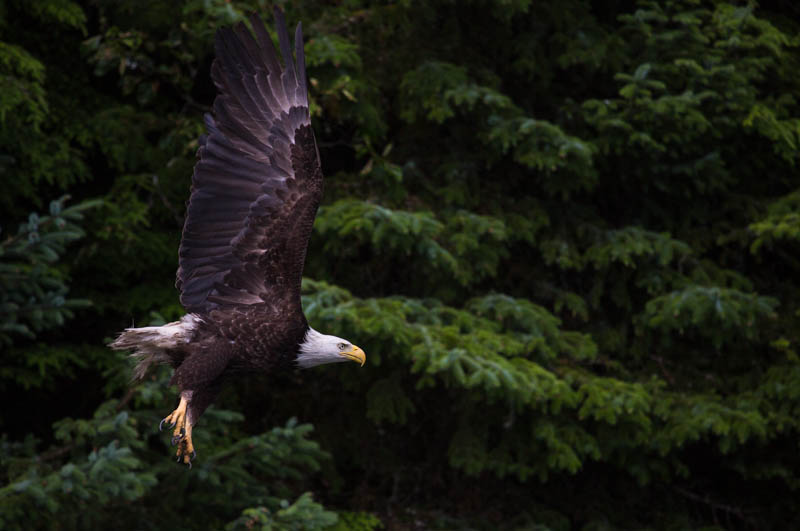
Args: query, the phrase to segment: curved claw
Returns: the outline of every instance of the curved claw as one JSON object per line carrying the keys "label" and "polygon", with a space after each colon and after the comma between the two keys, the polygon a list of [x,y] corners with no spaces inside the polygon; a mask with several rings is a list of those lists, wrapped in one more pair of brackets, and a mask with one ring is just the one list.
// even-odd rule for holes
{"label": "curved claw", "polygon": [[178,447],[176,454],[176,462],[188,464],[190,469],[192,466],[191,462],[196,456],[192,443],[192,428],[187,416],[188,399],[182,396],[181,401],[176,409],[159,423],[159,431],[163,430],[165,424],[169,424],[171,428],[176,427],[172,434],[171,441],[171,445]]}

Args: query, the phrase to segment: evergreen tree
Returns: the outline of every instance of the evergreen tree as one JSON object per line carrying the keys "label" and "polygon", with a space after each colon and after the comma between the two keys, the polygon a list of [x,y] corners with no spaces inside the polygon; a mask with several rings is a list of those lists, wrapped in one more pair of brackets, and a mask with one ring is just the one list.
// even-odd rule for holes
{"label": "evergreen tree", "polygon": [[[268,19],[271,1],[91,2],[0,2],[0,176],[9,184],[0,202],[0,294],[3,403],[26,400],[35,417],[4,410],[0,527],[85,528],[126,524],[132,528],[373,529],[377,528],[592,529],[797,528],[800,361],[797,354],[800,202],[796,168],[800,135],[797,23],[792,4],[686,0],[620,2],[497,0],[454,2],[285,2],[288,20],[304,22],[313,122],[327,181],[305,271],[303,304],[313,327],[352,339],[368,353],[362,372],[332,367],[239,382],[201,419],[200,454],[191,472],[170,462],[154,426],[170,407],[166,368],[139,386],[128,387],[129,363],[103,344],[129,322],[158,324],[182,316],[172,281],[197,140],[215,92],[209,78],[214,30],[256,10]],[[30,216],[16,237],[8,231],[49,199],[70,192],[74,207],[56,201],[49,216]]]}

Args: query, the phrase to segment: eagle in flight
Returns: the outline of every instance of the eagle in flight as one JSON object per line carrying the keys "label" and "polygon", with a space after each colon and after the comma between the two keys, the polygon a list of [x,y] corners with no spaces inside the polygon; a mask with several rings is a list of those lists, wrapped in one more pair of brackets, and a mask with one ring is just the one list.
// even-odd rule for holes
{"label": "eagle in flight", "polygon": [[250,16],[253,35],[243,23],[218,30],[215,40],[215,59],[210,72],[218,91],[211,114],[205,117],[208,134],[201,138],[180,246],[176,286],[187,313],[181,320],[158,327],[128,328],[111,345],[115,350],[132,349],[138,361],[134,377],[141,379],[152,363],[167,363],[175,369],[170,383],[178,387],[181,399],[177,408],[160,422],[174,428],[172,443],[177,446],[177,461],[189,464],[196,454],[192,441],[192,426],[217,396],[226,377],[238,372],[271,371],[294,366],[306,368],[322,364],[347,361],[366,362],[363,350],[344,339],[319,333],[308,325],[301,303],[301,278],[311,230],[324,188],[319,156],[310,120],[301,24],[297,25],[294,42],[296,62],[293,58],[283,12],[276,7],[275,16],[283,67],[267,30],[258,15]]}

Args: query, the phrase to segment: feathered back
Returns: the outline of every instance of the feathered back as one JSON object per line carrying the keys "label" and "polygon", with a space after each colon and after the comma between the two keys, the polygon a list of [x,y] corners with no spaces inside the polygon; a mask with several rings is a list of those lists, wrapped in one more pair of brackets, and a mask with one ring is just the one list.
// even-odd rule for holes
{"label": "feathered back", "polygon": [[300,306],[300,285],[304,261],[313,222],[322,194],[322,177],[316,145],[310,123],[301,25],[296,26],[295,39],[296,63],[293,59],[283,13],[275,8],[279,44],[284,65],[282,69],[272,41],[260,18],[254,15],[250,17],[255,37],[243,23],[217,31],[215,43],[216,56],[211,73],[219,93],[214,102],[214,117],[206,115],[208,135],[201,140],[180,248],[176,287],[181,291],[180,300],[189,312],[207,312],[218,307],[270,302]]}

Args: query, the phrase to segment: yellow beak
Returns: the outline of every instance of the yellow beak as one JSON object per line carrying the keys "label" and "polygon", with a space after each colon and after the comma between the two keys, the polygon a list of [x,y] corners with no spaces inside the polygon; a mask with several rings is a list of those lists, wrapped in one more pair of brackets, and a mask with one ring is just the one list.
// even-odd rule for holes
{"label": "yellow beak", "polygon": [[354,345],[353,345],[351,349],[347,351],[340,352],[340,355],[350,360],[358,362],[363,366],[366,359],[364,351],[360,348]]}

